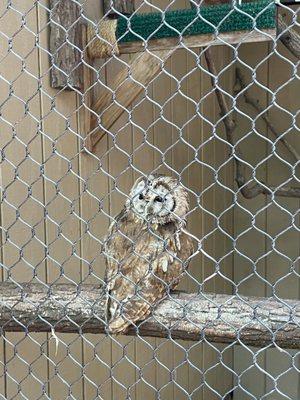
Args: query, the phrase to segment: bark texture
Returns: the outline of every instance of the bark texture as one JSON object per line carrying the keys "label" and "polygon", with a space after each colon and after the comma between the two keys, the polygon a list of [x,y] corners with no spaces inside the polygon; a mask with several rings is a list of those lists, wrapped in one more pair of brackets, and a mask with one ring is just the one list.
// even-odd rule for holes
{"label": "bark texture", "polygon": [[[160,303],[154,311],[151,318],[139,324],[138,333],[143,336],[166,337],[196,341],[202,338],[212,342],[245,344],[262,347],[275,343],[280,347],[291,348],[300,348],[300,301],[292,300],[279,301],[273,298],[240,297],[218,294],[196,294],[174,293],[171,298],[166,299]],[[0,324],[3,331],[50,331],[53,326],[57,332],[78,332],[101,333],[105,332],[105,291],[99,287],[91,285],[77,286],[68,284],[54,285],[50,287],[39,284],[24,284],[17,286],[10,283],[1,283],[0,298]],[[137,328],[131,328],[126,334],[137,335]]]}
{"label": "bark texture", "polygon": [[287,49],[298,59],[300,59],[300,34],[295,30],[293,26],[288,26],[284,21],[281,15],[278,15],[277,24],[277,30],[278,36],[280,40]]}
{"label": "bark texture", "polygon": [[58,89],[67,89],[71,90],[75,88],[82,89],[82,79],[83,75],[81,58],[82,38],[82,31],[80,19],[80,7],[78,3],[71,0],[50,0],[50,6],[51,10],[50,17],[50,42],[51,64],[51,87]]}

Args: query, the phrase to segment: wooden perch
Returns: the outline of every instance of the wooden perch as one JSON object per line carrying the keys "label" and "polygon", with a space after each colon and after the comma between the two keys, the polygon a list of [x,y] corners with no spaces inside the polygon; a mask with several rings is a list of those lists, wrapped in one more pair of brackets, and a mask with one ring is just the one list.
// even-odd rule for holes
{"label": "wooden perch", "polygon": [[[175,37],[148,40],[147,45],[147,49],[150,51],[165,50],[175,50],[179,48],[198,48],[215,45],[233,44],[257,42],[264,42],[272,40],[275,36],[275,29],[263,29],[259,31],[246,31],[224,32],[220,33],[216,36],[215,34],[203,34],[187,36],[183,36],[182,39]],[[145,50],[145,45],[143,41],[135,41],[133,42],[120,42],[118,45],[120,54],[127,54],[141,52]]]}
{"label": "wooden perch", "polygon": [[98,123],[98,118],[94,115],[92,115],[90,141],[91,145],[90,152],[94,147],[119,118],[145,88],[149,83],[161,70],[162,65],[172,53],[168,50],[163,50],[154,53],[144,52],[134,58],[134,59],[127,61],[127,65],[118,73],[110,87],[110,91],[106,90],[97,100],[92,106],[93,111],[99,116],[100,127]]}
{"label": "wooden perch", "polygon": [[82,72],[81,53],[80,49],[82,48],[81,39],[80,5],[72,0],[50,0],[50,43],[51,63],[51,87],[58,89],[82,89]]}
{"label": "wooden perch", "polygon": [[[203,338],[212,342],[244,344],[262,347],[275,343],[280,347],[291,348],[300,348],[300,301],[294,300],[287,300],[281,301],[271,298],[241,297],[219,294],[198,294],[174,293],[172,297],[161,302],[153,312],[152,317],[140,324],[138,329],[140,335],[158,337],[170,337],[179,339],[199,341]],[[105,292],[98,286],[90,285],[78,286],[67,284],[53,285],[49,287],[45,285],[28,283],[17,286],[11,283],[1,283],[0,298],[0,323],[3,331],[32,331],[41,332],[50,331],[52,327],[58,332],[74,332],[105,333]],[[136,329],[132,328],[127,334],[136,335]]]}

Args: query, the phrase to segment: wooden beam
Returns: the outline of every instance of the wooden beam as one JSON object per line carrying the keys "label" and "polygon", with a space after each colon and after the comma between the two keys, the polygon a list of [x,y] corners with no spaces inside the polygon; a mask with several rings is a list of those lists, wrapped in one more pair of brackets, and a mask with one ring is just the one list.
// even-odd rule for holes
{"label": "wooden beam", "polygon": [[91,121],[91,128],[90,141],[93,148],[112,126],[143,90],[160,71],[162,65],[173,52],[165,49],[154,53],[143,52],[131,60],[127,61],[127,65],[116,75],[114,82],[110,85],[110,89],[102,93],[92,106],[93,111],[99,115],[100,123],[105,129],[98,128],[98,118],[93,115]]}
{"label": "wooden beam", "polygon": [[194,8],[198,5],[202,6],[200,7],[212,5],[225,4],[231,3],[232,0],[193,0],[189,2],[192,8]]}
{"label": "wooden beam", "polygon": [[82,89],[82,71],[81,54],[80,50],[82,47],[81,40],[82,34],[80,19],[80,5],[72,0],[50,0],[50,42],[51,64],[51,87],[58,89],[66,89],[71,90],[75,88]]}
{"label": "wooden beam", "polygon": [[92,91],[92,70],[90,66],[92,62],[89,57],[87,47],[87,27],[84,25],[82,25],[82,40],[84,52],[83,57],[84,62],[83,69],[83,81],[82,94],[80,97],[82,104],[82,109],[81,118],[83,119],[81,125],[83,128],[82,136],[84,139],[84,148],[91,152],[93,148],[92,147],[91,139],[90,135],[91,127],[91,115]]}
{"label": "wooden beam", "polygon": [[[259,31],[241,31],[220,33],[216,36],[215,34],[205,34],[189,36],[183,36],[182,42],[176,37],[157,39],[149,40],[147,43],[147,48],[149,51],[172,50],[183,47],[190,48],[199,48],[213,45],[238,44],[256,42],[265,42],[276,38],[276,29],[267,29]],[[125,54],[141,52],[145,50],[144,42],[140,41],[120,43],[118,45],[120,54]]]}
{"label": "wooden beam", "polygon": [[103,0],[103,5],[104,15],[108,15],[110,17],[117,17],[121,14],[125,15],[129,15],[133,13],[135,11],[135,7],[134,0]]}
{"label": "wooden beam", "polygon": [[[219,294],[197,294],[176,293],[158,304],[151,318],[139,324],[139,335],[161,337],[198,341],[204,338],[212,342],[243,344],[262,347],[274,344],[286,348],[300,348],[300,300],[284,300],[280,301],[273,298],[266,298],[235,296]],[[28,283],[16,285],[11,283],[0,283],[0,324],[3,331],[34,331],[39,332],[50,331],[52,327],[58,332],[77,332],[100,333],[105,332],[106,307],[106,296],[104,290],[100,286],[90,285],[77,286],[69,284],[46,285]],[[132,328],[127,334],[136,335],[136,329]]]}
{"label": "wooden beam", "polygon": [[298,59],[300,59],[300,35],[295,29],[296,26],[290,26],[286,24],[281,15],[278,15],[277,22],[277,30],[278,36],[280,40],[287,49]]}
{"label": "wooden beam", "polygon": [[[135,58],[127,62],[128,66],[124,67],[118,74],[110,87],[111,91],[106,90],[95,102],[92,106],[93,111],[99,116],[101,126],[98,129],[98,118],[93,115],[91,122],[91,131],[90,138],[91,150],[95,146],[120,117],[123,113],[158,73],[161,69],[162,62],[165,62],[175,50],[182,46],[178,41],[178,38],[168,38],[149,41],[147,49],[152,51],[146,52],[142,42],[120,43],[119,48],[121,54],[141,52]],[[217,39],[214,35],[208,35],[188,36],[183,38],[183,44],[190,48],[221,44],[225,42],[233,44],[247,42],[256,42],[270,40],[275,36],[275,30],[269,29],[264,34],[256,32],[235,32],[220,34]],[[114,97],[111,93],[114,92]]]}

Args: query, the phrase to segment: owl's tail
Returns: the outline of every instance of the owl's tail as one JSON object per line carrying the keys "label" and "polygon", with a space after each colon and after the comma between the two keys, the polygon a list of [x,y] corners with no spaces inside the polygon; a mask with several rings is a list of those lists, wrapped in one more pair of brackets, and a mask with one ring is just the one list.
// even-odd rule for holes
{"label": "owl's tail", "polygon": [[109,323],[109,332],[113,334],[124,333],[125,333],[128,328],[131,324],[128,320],[127,322],[123,317],[118,317],[118,318]]}
{"label": "owl's tail", "polygon": [[121,315],[120,313],[117,317],[113,318],[109,321],[109,332],[113,334],[125,333],[130,326],[135,324],[138,321],[144,320],[150,313],[150,304],[140,300],[130,300],[126,305],[125,309]]}

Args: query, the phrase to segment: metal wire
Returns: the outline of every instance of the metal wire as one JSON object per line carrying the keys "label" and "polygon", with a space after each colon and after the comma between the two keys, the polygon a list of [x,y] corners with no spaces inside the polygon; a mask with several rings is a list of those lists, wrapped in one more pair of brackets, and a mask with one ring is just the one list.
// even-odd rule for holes
{"label": "metal wire", "polygon": [[[228,300],[239,299],[247,304],[247,296],[259,296],[254,312],[271,297],[288,307],[286,299],[299,299],[299,197],[277,196],[281,188],[299,187],[299,61],[287,51],[278,37],[259,43],[247,43],[247,36],[234,44],[220,34],[220,26],[213,27],[221,45],[190,49],[184,42],[184,32],[178,31],[180,45],[171,57],[165,59],[150,47],[150,40],[145,40],[145,51],[161,59],[159,73],[146,85],[138,81],[132,67],[142,55],[114,55],[102,60],[88,60],[85,56],[88,44],[80,50],[81,64],[91,72],[91,82],[83,90],[67,87],[58,90],[50,87],[50,74],[57,67],[49,48],[49,30],[52,19],[51,7],[46,0],[6,0],[0,4],[0,16],[1,236],[1,279],[22,288],[25,283],[37,283],[48,289],[48,299],[55,284],[71,283],[81,287],[86,284],[104,285],[105,255],[103,248],[109,228],[129,197],[130,188],[138,177],[157,172],[175,177],[188,193],[190,200],[186,230],[195,245],[189,268],[179,286],[180,290],[199,295],[211,302],[208,292],[229,294]],[[17,320],[21,327],[18,333],[5,332],[5,324],[1,326],[0,372],[0,392],[3,399],[162,399],[256,400],[299,399],[299,351],[280,347],[273,332],[271,343],[254,348],[241,341],[242,328],[236,332],[236,342],[219,344],[207,339],[204,330],[197,341],[176,340],[172,335],[173,328],[167,327],[168,333],[165,339],[144,337],[137,328],[137,336],[83,333],[83,327],[78,327],[78,333],[56,333],[56,323],[48,322],[48,333],[31,333],[28,326]],[[161,25],[166,24],[165,13],[171,9],[190,8],[190,1],[137,1],[135,13],[158,12],[162,14]],[[143,89],[129,106],[123,104],[120,96],[122,85],[114,86],[114,79],[121,68],[127,68],[126,82],[134,81]],[[80,7],[80,22],[95,25],[102,19],[99,1],[86,0],[82,2],[72,1]],[[86,126],[93,116],[98,121],[88,136],[100,129],[104,135],[92,151],[84,148],[87,135]],[[299,6],[291,7],[281,5],[291,28],[299,31]],[[107,127],[105,117],[115,104],[123,113],[114,125]],[[112,102],[99,112],[92,107],[96,100],[105,92]],[[210,70],[205,60],[206,49],[211,49],[216,74]],[[224,126],[229,120],[236,125],[231,138]],[[218,93],[223,97],[228,109],[221,115]],[[69,36],[72,26],[66,29],[65,45],[73,45]],[[248,195],[256,184],[264,193]],[[168,287],[165,296],[177,303]],[[253,18],[253,32],[262,33]],[[131,16],[127,14],[128,30],[132,32]],[[199,12],[205,4],[193,1]],[[39,318],[44,321],[45,315],[39,310]],[[238,10],[238,3],[233,1],[233,10]],[[10,319],[16,320],[14,307]],[[237,79],[237,67],[243,81]]]}

